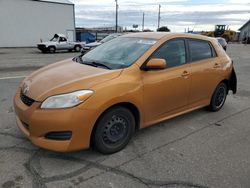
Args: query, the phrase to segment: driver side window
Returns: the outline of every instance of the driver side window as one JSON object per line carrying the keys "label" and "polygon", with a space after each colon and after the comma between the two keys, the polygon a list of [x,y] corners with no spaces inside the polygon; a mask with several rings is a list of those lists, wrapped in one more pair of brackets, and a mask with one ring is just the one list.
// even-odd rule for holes
{"label": "driver side window", "polygon": [[65,38],[61,37],[60,36],[59,42],[63,42],[67,41]]}
{"label": "driver side window", "polygon": [[186,58],[185,41],[182,39],[178,39],[176,40],[171,40],[168,42],[164,44],[155,51],[151,58],[158,58],[165,59],[168,64],[167,67],[169,68],[178,66],[182,65],[186,63]]}

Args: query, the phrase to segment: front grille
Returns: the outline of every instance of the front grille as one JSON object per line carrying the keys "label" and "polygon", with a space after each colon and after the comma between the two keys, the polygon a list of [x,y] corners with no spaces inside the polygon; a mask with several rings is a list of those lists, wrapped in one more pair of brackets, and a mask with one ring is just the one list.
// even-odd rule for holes
{"label": "front grille", "polygon": [[37,47],[42,49],[46,48],[46,45],[41,44],[36,46],[39,46]]}
{"label": "front grille", "polygon": [[21,100],[25,105],[30,106],[36,101],[28,97],[21,92],[20,95]]}

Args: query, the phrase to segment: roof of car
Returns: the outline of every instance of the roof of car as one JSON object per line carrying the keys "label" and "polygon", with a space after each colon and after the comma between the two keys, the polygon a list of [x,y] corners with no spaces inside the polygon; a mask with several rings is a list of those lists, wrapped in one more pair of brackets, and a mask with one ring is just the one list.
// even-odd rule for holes
{"label": "roof of car", "polygon": [[67,37],[63,34],[58,33],[53,36],[55,37],[65,37],[63,38]]}
{"label": "roof of car", "polygon": [[73,5],[73,3],[68,0],[39,0],[37,1],[48,2],[53,3],[66,4]]}
{"label": "roof of car", "polygon": [[198,39],[209,40],[213,40],[213,38],[201,35],[196,34],[184,33],[179,33],[163,32],[139,32],[137,33],[127,34],[120,37],[133,37],[144,38],[160,40],[161,38],[174,37],[183,37]]}

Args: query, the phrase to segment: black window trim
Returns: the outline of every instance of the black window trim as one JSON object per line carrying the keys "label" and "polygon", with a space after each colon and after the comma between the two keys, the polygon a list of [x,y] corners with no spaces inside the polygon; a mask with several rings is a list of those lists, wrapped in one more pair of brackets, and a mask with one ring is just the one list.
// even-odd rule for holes
{"label": "black window trim", "polygon": [[61,42],[66,42],[68,40],[64,37],[60,37],[59,40]]}
{"label": "black window trim", "polygon": [[[189,59],[188,60],[189,63],[195,63],[210,59],[217,58],[218,56],[218,55],[215,49],[210,41],[202,39],[191,38],[187,38],[186,40],[187,44]],[[212,57],[199,60],[193,61],[192,60],[191,52],[190,48],[190,44],[189,42],[192,41],[200,41],[207,42],[209,44],[211,52]]]}
{"label": "black window trim", "polygon": [[171,41],[179,40],[183,40],[184,42],[185,52],[186,58],[186,62],[184,64],[177,66],[164,69],[164,70],[168,70],[174,68],[175,68],[188,64],[189,62],[190,57],[188,44],[187,42],[187,38],[183,37],[176,37],[178,38],[173,38],[168,40],[163,43],[148,57],[141,66],[140,69],[144,71],[160,71],[158,70],[148,70],[146,67],[146,65],[152,57],[156,52],[159,49],[166,44]]}

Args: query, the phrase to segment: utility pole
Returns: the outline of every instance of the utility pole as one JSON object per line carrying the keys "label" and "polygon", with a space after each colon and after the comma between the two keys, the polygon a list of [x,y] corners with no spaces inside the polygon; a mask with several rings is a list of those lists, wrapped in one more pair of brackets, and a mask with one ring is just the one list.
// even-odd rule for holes
{"label": "utility pole", "polygon": [[144,19],[145,13],[143,12],[142,25],[142,33],[144,30]]}
{"label": "utility pole", "polygon": [[161,14],[161,5],[159,3],[159,7],[158,18],[158,30],[160,26],[160,22],[161,16],[160,18]]}
{"label": "utility pole", "polygon": [[117,34],[118,31],[118,4],[117,0],[115,0],[116,4],[116,23],[115,30]]}

